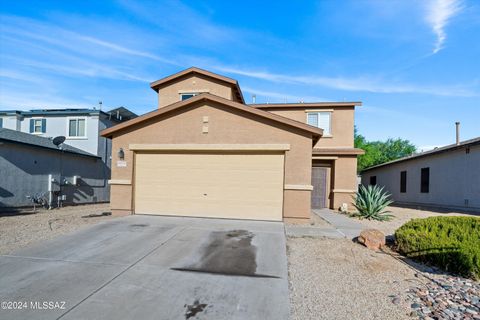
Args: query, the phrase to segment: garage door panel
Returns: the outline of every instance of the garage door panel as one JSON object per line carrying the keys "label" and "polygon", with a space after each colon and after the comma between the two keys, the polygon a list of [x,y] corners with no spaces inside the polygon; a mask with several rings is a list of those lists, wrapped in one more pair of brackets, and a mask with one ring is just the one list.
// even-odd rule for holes
{"label": "garage door panel", "polygon": [[135,213],[152,214],[195,216],[249,219],[274,220],[282,221],[283,193],[283,178],[284,154],[168,154],[140,153],[136,155],[135,182]]}

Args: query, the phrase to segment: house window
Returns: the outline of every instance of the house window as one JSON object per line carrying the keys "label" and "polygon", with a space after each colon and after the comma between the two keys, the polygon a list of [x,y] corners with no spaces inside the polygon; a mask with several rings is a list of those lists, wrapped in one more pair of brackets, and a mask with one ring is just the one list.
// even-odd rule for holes
{"label": "house window", "polygon": [[186,100],[195,96],[199,94],[197,93],[183,93],[181,94],[181,98],[182,102],[184,100]]}
{"label": "house window", "polygon": [[400,192],[402,193],[406,193],[407,187],[407,171],[401,171],[400,176]]}
{"label": "house window", "polygon": [[422,168],[421,171],[421,193],[429,193],[429,167],[425,168]]}
{"label": "house window", "polygon": [[307,115],[307,123],[312,126],[314,126],[320,128],[324,130],[324,136],[328,136],[331,135],[331,112],[308,112]]}
{"label": "house window", "polygon": [[374,176],[370,176],[370,185],[371,185],[373,186],[377,184],[377,180],[376,178],[378,177]]}
{"label": "house window", "polygon": [[34,133],[38,134],[45,133],[46,131],[46,119],[30,119],[30,133]]}
{"label": "house window", "polygon": [[86,137],[85,127],[86,123],[86,119],[84,118],[71,118],[73,119],[69,119],[69,124],[68,133],[69,137]]}

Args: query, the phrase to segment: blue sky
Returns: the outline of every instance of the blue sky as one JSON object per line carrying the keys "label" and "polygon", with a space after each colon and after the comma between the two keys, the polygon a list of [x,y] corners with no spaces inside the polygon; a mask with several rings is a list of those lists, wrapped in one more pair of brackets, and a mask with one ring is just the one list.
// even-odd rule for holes
{"label": "blue sky", "polygon": [[156,109],[156,96],[149,86],[150,82],[191,66],[196,66],[232,77],[239,81],[247,101],[256,93],[257,102],[339,101],[363,101],[364,105],[356,110],[356,126],[370,140],[397,137],[409,139],[421,149],[452,143],[455,139],[455,120],[462,123],[461,140],[480,136],[480,0],[327,1],[277,1],[269,3],[262,1],[128,1],[6,1],[0,4],[0,109],[16,109],[82,107],[94,107],[101,100],[105,109],[123,105],[140,114]]}

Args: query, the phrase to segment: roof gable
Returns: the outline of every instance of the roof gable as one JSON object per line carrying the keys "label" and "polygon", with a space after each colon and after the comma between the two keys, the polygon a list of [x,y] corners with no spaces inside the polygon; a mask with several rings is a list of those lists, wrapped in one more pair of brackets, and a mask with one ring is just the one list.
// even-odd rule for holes
{"label": "roof gable", "polygon": [[153,82],[149,85],[152,89],[158,92],[159,89],[164,87],[176,80],[189,75],[193,75],[198,74],[224,83],[228,85],[233,89],[234,93],[241,102],[245,103],[244,97],[237,80],[227,77],[205,70],[195,67],[192,67]]}
{"label": "roof gable", "polygon": [[104,130],[100,134],[105,137],[110,137],[115,133],[120,132],[130,127],[152,119],[169,113],[175,110],[187,107],[202,101],[208,102],[206,101],[217,103],[234,109],[243,111],[261,118],[267,119],[293,127],[309,133],[313,136],[315,141],[319,139],[323,134],[323,130],[309,125],[305,123],[300,122],[265,111],[253,108],[230,100],[206,93],[204,93],[189,99],[184,100],[151,112],[134,119]]}

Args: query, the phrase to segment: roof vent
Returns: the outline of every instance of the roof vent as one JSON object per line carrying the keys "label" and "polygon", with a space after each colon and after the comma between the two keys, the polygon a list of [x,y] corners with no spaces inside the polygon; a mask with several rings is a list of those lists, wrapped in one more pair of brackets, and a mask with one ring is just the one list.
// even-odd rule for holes
{"label": "roof vent", "polygon": [[459,145],[460,143],[460,122],[455,122],[456,128],[456,145]]}

